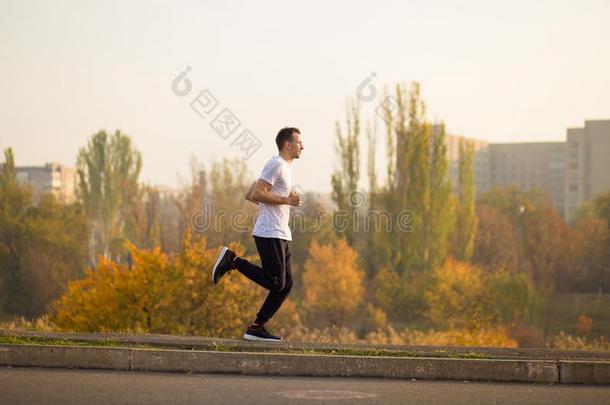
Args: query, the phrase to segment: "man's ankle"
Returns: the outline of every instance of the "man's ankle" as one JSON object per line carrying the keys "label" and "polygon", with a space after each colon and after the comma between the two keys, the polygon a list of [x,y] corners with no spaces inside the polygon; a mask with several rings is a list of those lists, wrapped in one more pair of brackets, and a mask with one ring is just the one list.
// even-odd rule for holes
{"label": "man's ankle", "polygon": [[240,258],[233,252],[231,252],[230,257],[230,265],[231,269],[237,269],[237,266],[236,259]]}

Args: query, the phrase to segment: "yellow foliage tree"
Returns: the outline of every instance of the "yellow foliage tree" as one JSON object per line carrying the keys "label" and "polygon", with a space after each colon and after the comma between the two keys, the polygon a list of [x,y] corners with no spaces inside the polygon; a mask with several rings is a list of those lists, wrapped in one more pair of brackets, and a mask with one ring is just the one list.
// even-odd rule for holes
{"label": "yellow foliage tree", "polygon": [[[131,256],[130,264],[117,263],[103,258],[96,268],[87,269],[85,278],[70,283],[67,292],[54,303],[52,321],[63,330],[93,332],[124,331],[186,335],[233,336],[241,333],[245,323],[253,316],[251,303],[260,301],[262,290],[253,288],[251,282],[240,275],[233,274],[224,278],[220,284],[213,286],[210,281],[209,271],[218,253],[218,249],[207,249],[205,238],[192,239],[188,231],[184,238],[181,251],[177,255],[168,257],[157,248],[150,250],[137,249],[133,244],[126,244]],[[244,247],[232,243],[231,248],[241,254]]]}
{"label": "yellow foliage tree", "polygon": [[305,271],[303,275],[303,281],[304,295],[302,305],[311,324],[318,324],[331,322],[340,325],[349,320],[354,314],[363,300],[363,282],[364,274],[357,264],[358,256],[357,252],[349,246],[345,239],[340,239],[326,244],[321,244],[314,240],[310,243],[309,252],[309,257],[305,265]]}
{"label": "yellow foliage tree", "polygon": [[476,329],[488,323],[492,315],[492,308],[485,290],[485,284],[480,269],[473,265],[451,259],[447,259],[444,264],[435,270],[434,275],[435,283],[426,293],[429,307],[428,312],[428,317],[439,326],[452,328],[463,327]]}

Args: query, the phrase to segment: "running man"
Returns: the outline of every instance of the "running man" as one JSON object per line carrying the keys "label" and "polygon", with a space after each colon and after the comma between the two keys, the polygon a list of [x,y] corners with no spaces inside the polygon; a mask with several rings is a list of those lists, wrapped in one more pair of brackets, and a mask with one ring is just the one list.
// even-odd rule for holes
{"label": "running man", "polygon": [[292,182],[290,165],[294,159],[299,159],[303,149],[300,132],[297,128],[287,127],[281,129],[275,138],[279,152],[278,156],[273,157],[264,167],[260,177],[247,192],[246,199],[259,205],[259,213],[252,233],[261,261],[262,268],[238,256],[225,246],[221,250],[212,271],[212,283],[216,285],[224,275],[235,269],[251,280],[269,291],[269,292],[253,323],[248,326],[244,338],[248,340],[267,341],[279,341],[283,338],[269,333],[265,327],[266,322],[272,318],[285,300],[292,287],[290,242],[292,241],[291,231],[289,227],[290,206],[301,206],[301,196],[292,191]]}

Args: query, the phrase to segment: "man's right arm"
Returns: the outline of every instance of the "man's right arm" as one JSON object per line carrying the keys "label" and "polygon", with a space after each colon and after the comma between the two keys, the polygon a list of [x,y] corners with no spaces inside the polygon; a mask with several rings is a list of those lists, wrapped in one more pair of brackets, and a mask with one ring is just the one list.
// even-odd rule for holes
{"label": "man's right arm", "polygon": [[283,197],[274,194],[270,192],[272,185],[266,181],[262,179],[258,179],[251,194],[251,197],[254,201],[266,204],[282,205],[287,204],[294,206],[301,206],[301,197],[297,194],[292,191],[288,197]]}
{"label": "man's right arm", "polygon": [[247,200],[257,205],[260,204],[252,198],[253,192],[256,185],[257,181],[254,181],[251,185],[246,193],[245,198]]}

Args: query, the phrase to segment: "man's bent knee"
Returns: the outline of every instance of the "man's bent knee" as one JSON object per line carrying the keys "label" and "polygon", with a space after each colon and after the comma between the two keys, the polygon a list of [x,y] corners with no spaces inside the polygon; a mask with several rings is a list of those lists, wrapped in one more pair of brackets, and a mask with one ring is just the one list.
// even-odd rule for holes
{"label": "man's bent knee", "polygon": [[293,285],[292,280],[287,280],[289,281],[285,281],[280,285],[278,282],[277,288],[273,288],[275,292],[285,296],[289,293],[292,288]]}
{"label": "man's bent knee", "polygon": [[287,284],[286,279],[287,278],[276,275],[272,277],[272,286],[271,290],[278,292],[282,291],[286,288]]}

